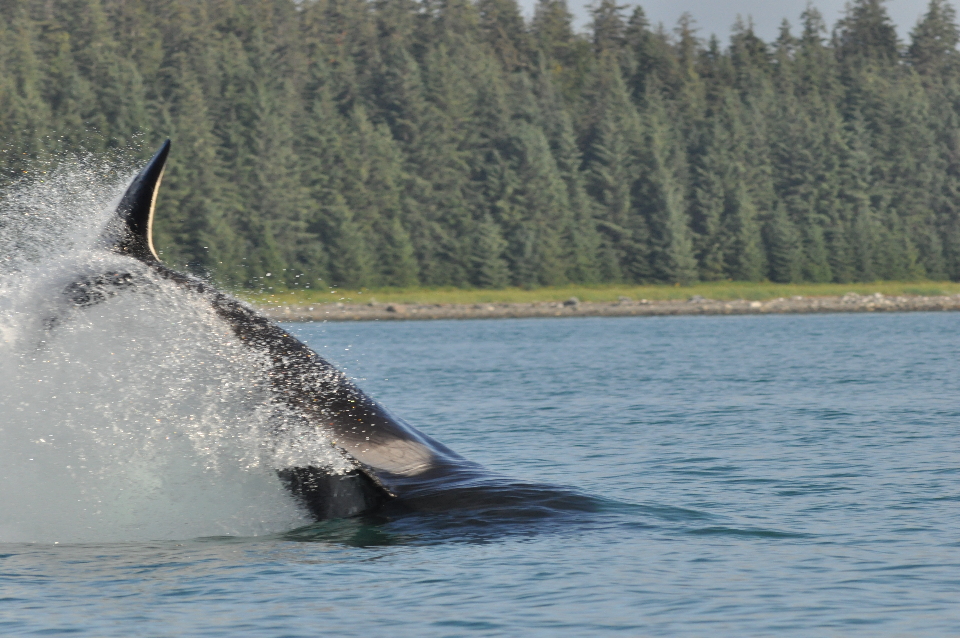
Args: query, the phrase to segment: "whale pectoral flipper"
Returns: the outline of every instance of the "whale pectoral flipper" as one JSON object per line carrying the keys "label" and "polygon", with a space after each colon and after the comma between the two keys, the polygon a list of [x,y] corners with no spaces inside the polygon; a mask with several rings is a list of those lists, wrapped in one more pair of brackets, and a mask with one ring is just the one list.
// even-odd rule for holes
{"label": "whale pectoral flipper", "polygon": [[319,468],[312,467],[296,467],[279,470],[278,475],[289,491],[319,520],[349,517],[376,510],[389,499],[382,488],[363,472],[356,470],[343,474],[332,474]]}

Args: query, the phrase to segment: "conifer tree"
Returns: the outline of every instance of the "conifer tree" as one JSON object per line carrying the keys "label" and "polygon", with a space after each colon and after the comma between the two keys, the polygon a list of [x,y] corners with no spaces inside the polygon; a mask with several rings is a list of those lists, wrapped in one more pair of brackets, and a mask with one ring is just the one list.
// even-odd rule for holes
{"label": "conifer tree", "polygon": [[508,71],[514,71],[520,67],[529,65],[532,57],[532,45],[518,5],[515,0],[477,0],[477,7],[480,18],[480,28],[490,46]]}
{"label": "conifer tree", "polygon": [[485,215],[477,224],[477,228],[473,234],[475,240],[471,257],[473,271],[470,282],[475,286],[482,288],[504,288],[510,281],[510,273],[506,262],[502,257],[507,244],[502,237],[498,226],[490,219],[489,215]]}
{"label": "conifer tree", "polygon": [[617,282],[626,276],[635,281],[643,281],[650,277],[648,235],[645,221],[637,212],[632,193],[639,159],[637,155],[642,144],[642,133],[639,117],[626,92],[614,56],[608,53],[602,58],[602,66],[594,83],[595,107],[585,163],[588,180],[588,191],[598,202],[598,225],[602,234],[599,262],[603,279]]}
{"label": "conifer tree", "polygon": [[570,207],[566,188],[542,130],[528,123],[518,122],[517,134],[522,156],[518,174],[522,186],[518,193],[518,210],[522,211],[521,234],[532,239],[526,265],[516,264],[515,271],[519,274],[526,271],[530,274],[517,281],[523,285],[558,285],[567,282],[566,268],[562,259],[564,255],[563,234],[570,222]]}
{"label": "conifer tree", "polygon": [[725,191],[726,173],[729,168],[729,159],[726,152],[728,147],[724,132],[716,123],[707,130],[699,133],[697,147],[693,156],[692,181],[689,203],[694,234],[693,242],[699,270],[699,279],[706,281],[716,281],[726,277],[724,258],[724,242],[722,227],[726,196]]}
{"label": "conifer tree", "polygon": [[49,104],[43,97],[43,73],[40,59],[36,50],[39,38],[38,25],[32,20],[26,3],[12,2],[3,6],[1,15],[5,18],[0,25],[0,109],[0,136],[6,148],[0,161],[0,169],[11,177],[22,175],[24,170],[29,170],[31,161],[43,156],[48,149],[43,139],[49,130],[52,115]]}
{"label": "conifer tree", "polygon": [[899,53],[899,41],[895,30],[884,5],[886,0],[856,0],[848,5],[846,15],[838,22],[834,37],[837,54],[841,60],[855,64],[870,64],[887,65],[892,64],[897,60]]}
{"label": "conifer tree", "polygon": [[573,17],[565,0],[539,0],[535,12],[531,27],[532,34],[535,39],[546,70],[558,85],[559,92],[569,102],[576,102],[580,97],[587,71],[592,61],[590,44],[575,34],[573,26]]}
{"label": "conifer tree", "polygon": [[648,95],[645,111],[646,117],[644,129],[645,150],[643,159],[644,173],[636,187],[640,206],[650,230],[651,258],[651,269],[656,279],[669,283],[689,283],[697,279],[697,265],[694,256],[689,223],[683,195],[683,187],[679,174],[682,163],[682,148],[674,132],[668,128],[665,110],[660,97],[654,92]]}
{"label": "conifer tree", "polygon": [[779,283],[792,283],[802,281],[802,267],[799,235],[795,226],[789,218],[782,206],[776,206],[766,226],[766,241],[769,266],[769,279]]}
{"label": "conifer tree", "polygon": [[623,15],[626,5],[619,5],[613,0],[600,0],[591,10],[593,20],[591,26],[593,44],[598,54],[607,53],[612,53],[616,56],[624,45],[625,41],[626,22]]}
{"label": "conifer tree", "polygon": [[960,54],[957,50],[957,46],[960,41],[960,30],[956,23],[956,13],[954,7],[945,0],[930,0],[927,12],[911,32],[911,42],[907,51],[907,57],[911,63],[921,74],[928,75],[956,69]]}
{"label": "conifer tree", "polygon": [[596,261],[597,252],[600,240],[594,219],[593,203],[586,193],[583,176],[580,168],[582,157],[577,145],[572,123],[557,94],[553,90],[548,71],[542,67],[542,57],[540,71],[538,75],[537,95],[540,105],[539,109],[542,114],[544,131],[560,178],[565,188],[566,198],[566,212],[560,220],[561,259],[565,266],[565,278],[578,283],[593,283],[599,280]]}

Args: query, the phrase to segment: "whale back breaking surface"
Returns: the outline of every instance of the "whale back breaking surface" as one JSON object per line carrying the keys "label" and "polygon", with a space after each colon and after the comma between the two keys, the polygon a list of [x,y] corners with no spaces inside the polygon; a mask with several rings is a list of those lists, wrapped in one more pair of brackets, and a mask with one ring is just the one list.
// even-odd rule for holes
{"label": "whale back breaking surface", "polygon": [[[375,511],[396,497],[433,491],[437,483],[452,475],[472,476],[480,468],[391,414],[365,394],[341,372],[287,332],[241,302],[217,290],[199,278],[172,270],[161,263],[152,243],[152,225],[157,194],[170,147],[168,139],[129,186],[116,211],[116,218],[102,239],[116,253],[132,257],[148,265],[154,274],[205,300],[245,346],[266,355],[269,361],[269,383],[275,401],[296,412],[312,427],[321,430],[354,469],[343,474],[312,466],[280,468],[277,474],[287,487],[317,519],[351,516]],[[76,306],[95,305],[125,289],[138,286],[138,276],[123,272],[106,272],[71,283],[64,294]]]}

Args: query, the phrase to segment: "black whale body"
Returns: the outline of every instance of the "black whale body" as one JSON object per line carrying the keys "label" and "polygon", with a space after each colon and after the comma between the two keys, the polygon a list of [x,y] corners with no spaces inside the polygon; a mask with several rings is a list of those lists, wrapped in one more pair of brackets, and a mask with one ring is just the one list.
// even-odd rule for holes
{"label": "black whale body", "polygon": [[[269,383],[276,401],[294,410],[312,425],[325,431],[353,469],[342,474],[311,466],[282,468],[277,472],[285,485],[318,520],[356,516],[375,512],[440,511],[463,508],[489,512],[529,505],[528,515],[557,507],[591,508],[570,490],[517,482],[494,475],[396,417],[366,395],[341,372],[287,332],[252,309],[216,289],[203,280],[165,267],[153,247],[151,234],[154,206],[170,144],[169,139],[131,183],[117,209],[117,217],[102,239],[110,249],[141,261],[155,274],[178,285],[187,293],[203,297],[245,345],[269,357]],[[80,278],[63,291],[72,306],[95,305],[138,284],[138,275],[126,272],[108,272]]]}

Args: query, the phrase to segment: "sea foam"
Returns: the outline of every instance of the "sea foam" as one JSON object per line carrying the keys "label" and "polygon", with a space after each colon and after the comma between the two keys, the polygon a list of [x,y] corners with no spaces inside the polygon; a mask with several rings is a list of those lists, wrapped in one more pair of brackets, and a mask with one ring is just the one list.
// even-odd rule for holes
{"label": "sea foam", "polygon": [[[203,299],[151,274],[145,265],[96,246],[129,177],[109,167],[73,162],[42,178],[24,181],[5,190],[0,201],[0,542],[72,542],[176,539],[221,535],[251,536],[288,530],[308,522],[304,512],[282,487],[275,470],[290,465],[315,464],[342,471],[347,465],[322,435],[273,402],[263,357],[243,346]],[[67,303],[62,290],[80,276],[113,271],[133,273],[141,285],[126,289],[98,304],[80,308]]]}

